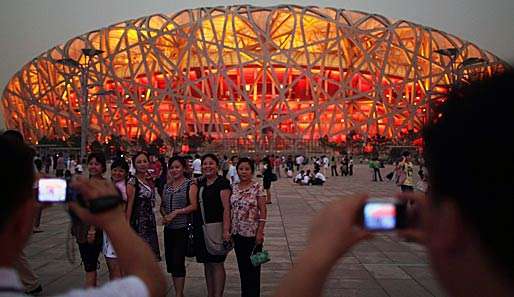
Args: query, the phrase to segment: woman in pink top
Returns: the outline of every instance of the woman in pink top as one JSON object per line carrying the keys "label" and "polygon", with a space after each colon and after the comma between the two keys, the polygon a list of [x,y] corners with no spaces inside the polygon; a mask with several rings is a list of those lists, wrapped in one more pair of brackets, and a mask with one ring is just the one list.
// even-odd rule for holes
{"label": "woman in pink top", "polygon": [[233,189],[230,201],[231,203],[231,230],[240,275],[241,287],[241,296],[245,297],[250,296],[260,296],[260,266],[254,267],[251,262],[250,257],[253,252],[261,251],[264,239],[264,228],[266,220],[266,195],[260,183],[253,181],[253,177],[255,169],[253,161],[248,158],[240,158],[237,163],[236,169],[240,179],[240,182],[233,185]]}

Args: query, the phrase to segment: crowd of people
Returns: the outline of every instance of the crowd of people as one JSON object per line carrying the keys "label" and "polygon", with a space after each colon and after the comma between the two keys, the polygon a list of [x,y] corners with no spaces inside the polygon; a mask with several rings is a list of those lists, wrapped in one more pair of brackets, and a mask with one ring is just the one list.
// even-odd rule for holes
{"label": "crowd of people", "polygon": [[[301,172],[305,156],[254,160],[247,158],[219,158],[214,154],[197,155],[190,165],[184,157],[174,156],[165,164],[141,151],[132,157],[133,171],[125,159],[115,159],[111,164],[111,176],[106,178],[107,162],[103,154],[93,151],[86,160],[87,176],[78,172],[73,179],[64,172],[69,184],[68,204],[73,223],[72,232],[76,239],[86,274],[85,284],[90,290],[76,290],[61,296],[164,296],[166,291],[165,277],[158,264],[160,256],[157,221],[153,208],[158,207],[163,226],[166,267],[172,278],[176,296],[183,296],[186,272],[185,257],[195,257],[197,262],[203,263],[208,296],[223,296],[226,277],[224,262],[228,254],[234,248],[239,270],[242,296],[260,296],[260,268],[252,259],[252,254],[262,251],[267,214],[266,205],[271,202],[270,188],[280,171],[272,170],[285,164],[286,174],[296,165],[296,171]],[[403,192],[398,199],[409,202],[409,226],[397,234],[426,246],[432,268],[449,296],[514,296],[514,262],[513,209],[514,183],[512,172],[514,143],[505,135],[512,135],[514,127],[511,121],[514,109],[514,73],[507,72],[492,79],[482,81],[452,92],[447,101],[440,109],[442,116],[424,130],[424,155],[426,163],[418,173],[427,187],[426,195],[414,193],[414,169],[409,152],[404,153],[393,176]],[[38,207],[34,197],[41,164],[35,164],[33,150],[25,144],[19,131],[7,131],[0,138],[0,179],[2,191],[0,202],[0,240],[3,244],[0,256],[0,296],[21,296],[28,288],[22,286],[18,274],[23,274],[24,248],[33,229]],[[357,243],[373,236],[358,223],[358,217],[367,197],[363,195],[337,200],[326,206],[314,219],[306,247],[277,289],[274,296],[321,296],[324,284],[333,266]],[[105,255],[111,281],[97,288],[98,257],[101,253]],[[116,197],[117,205],[97,212],[90,206]],[[327,156],[320,158],[316,174],[333,166]],[[474,158],[479,155],[494,155],[502,153],[501,161],[491,164],[488,160]],[[262,183],[255,179],[260,175],[263,179]]]}

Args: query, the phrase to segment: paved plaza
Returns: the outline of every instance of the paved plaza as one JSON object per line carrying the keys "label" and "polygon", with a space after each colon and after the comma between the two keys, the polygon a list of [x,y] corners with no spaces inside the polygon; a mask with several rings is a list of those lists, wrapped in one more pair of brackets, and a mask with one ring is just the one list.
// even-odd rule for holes
{"label": "paved plaza", "polygon": [[[283,178],[272,185],[273,204],[269,206],[265,237],[265,247],[271,254],[271,262],[264,264],[262,270],[262,296],[271,296],[278,283],[291,267],[306,244],[305,240],[311,218],[320,209],[333,200],[356,193],[368,193],[373,197],[393,196],[399,189],[391,182],[371,182],[369,169],[363,165],[357,165],[353,177],[330,177],[323,187],[294,185],[290,179]],[[426,253],[423,247],[413,243],[404,242],[393,234],[382,233],[367,241],[363,242],[354,248],[336,265],[325,286],[325,296],[364,296],[368,297],[397,296],[444,296],[428,266]],[[57,294],[82,285],[84,278],[77,247],[73,239],[69,237],[70,224],[68,215],[61,206],[55,206],[44,211],[42,222],[43,233],[34,234],[26,250],[33,267],[40,278],[44,289],[44,296]],[[186,296],[206,296],[206,289],[202,265],[188,259],[187,263]],[[227,278],[225,296],[240,296],[239,277],[234,252],[231,252],[226,262]],[[101,284],[108,280],[108,274],[106,266],[102,258],[101,263]],[[168,274],[169,289],[168,296],[174,296],[170,275]],[[161,250],[163,254],[162,227],[159,227]],[[382,174],[389,172],[391,168],[386,168]],[[165,265],[163,261],[161,265],[165,270]],[[70,264],[69,259],[75,259]]]}

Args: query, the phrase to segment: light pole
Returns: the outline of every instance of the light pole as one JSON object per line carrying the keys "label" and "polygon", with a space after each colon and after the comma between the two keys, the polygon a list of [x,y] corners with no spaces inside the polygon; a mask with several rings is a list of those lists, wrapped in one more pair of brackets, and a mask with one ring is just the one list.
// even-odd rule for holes
{"label": "light pole", "polygon": [[459,86],[461,82],[461,75],[464,70],[469,67],[477,65],[485,62],[485,60],[481,58],[475,57],[470,57],[465,59],[456,66],[456,60],[459,54],[459,50],[456,48],[443,48],[445,49],[440,49],[433,51],[436,53],[449,58],[450,60],[450,68],[451,76],[450,87],[452,91],[454,88]]}
{"label": "light pole", "polygon": [[65,66],[76,69],[77,71],[76,75],[80,75],[81,99],[81,133],[80,156],[80,163],[85,158],[86,152],[86,147],[88,135],[89,125],[89,111],[88,92],[89,70],[92,66],[93,58],[103,53],[104,51],[91,48],[83,48],[82,52],[86,57],[86,63],[82,64],[77,61],[70,58],[66,58],[57,60],[56,63]]}

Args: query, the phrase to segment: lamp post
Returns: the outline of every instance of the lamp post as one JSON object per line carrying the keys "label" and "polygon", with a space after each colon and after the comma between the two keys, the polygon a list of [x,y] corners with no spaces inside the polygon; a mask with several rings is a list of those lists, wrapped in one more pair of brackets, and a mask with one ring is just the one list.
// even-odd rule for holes
{"label": "lamp post", "polygon": [[452,89],[459,86],[461,82],[461,75],[464,70],[469,67],[477,65],[485,62],[485,60],[481,58],[475,57],[470,57],[465,59],[456,66],[456,60],[459,54],[459,50],[456,48],[443,48],[445,49],[440,49],[433,51],[436,53],[449,58],[450,60],[450,70],[451,74],[450,87]]}
{"label": "lamp post", "polygon": [[80,94],[81,100],[81,134],[80,157],[80,162],[85,158],[86,152],[86,147],[88,135],[89,125],[89,111],[88,92],[89,70],[92,66],[93,58],[103,53],[104,51],[96,49],[90,48],[83,48],[82,52],[86,57],[86,63],[82,64],[77,61],[70,58],[66,58],[57,60],[56,63],[65,66],[76,69],[78,71],[74,74],[80,76],[80,84],[81,90]]}

